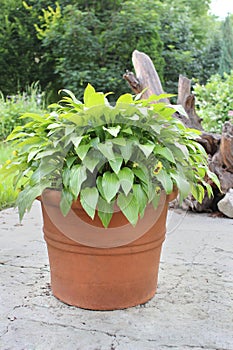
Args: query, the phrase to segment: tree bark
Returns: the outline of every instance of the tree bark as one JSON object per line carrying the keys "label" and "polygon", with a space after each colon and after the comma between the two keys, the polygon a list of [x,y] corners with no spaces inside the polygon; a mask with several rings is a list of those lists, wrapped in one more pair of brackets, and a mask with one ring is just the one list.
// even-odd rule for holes
{"label": "tree bark", "polygon": [[220,181],[221,187],[223,193],[227,193],[230,188],[233,188],[233,125],[229,122],[225,122],[224,127],[223,125],[221,140],[219,148],[212,158],[209,164],[210,170],[214,172],[218,177]]}
{"label": "tree bark", "polygon": [[[142,52],[135,50],[132,55],[132,60],[134,68],[136,73],[136,78],[133,72],[126,72],[123,77],[127,80],[132,89],[135,93],[139,93],[146,89],[142,96],[142,99],[146,99],[153,94],[158,95],[164,94],[164,92],[161,84],[160,79],[154,65],[149,56]],[[166,98],[159,100],[168,103],[170,101]]]}
{"label": "tree bark", "polygon": [[189,118],[183,118],[183,121],[186,126],[200,130],[203,130],[201,123],[201,119],[197,114],[195,108],[195,97],[191,92],[191,80],[181,75],[179,76],[178,91],[178,98],[177,103],[182,105]]}

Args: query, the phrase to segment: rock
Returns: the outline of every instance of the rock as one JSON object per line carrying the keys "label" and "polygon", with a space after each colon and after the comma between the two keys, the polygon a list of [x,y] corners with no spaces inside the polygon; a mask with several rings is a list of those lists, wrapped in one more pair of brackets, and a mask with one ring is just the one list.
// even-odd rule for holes
{"label": "rock", "polygon": [[217,205],[218,205],[218,209],[229,218],[233,218],[233,188],[226,193],[226,194],[223,199],[219,201]]}

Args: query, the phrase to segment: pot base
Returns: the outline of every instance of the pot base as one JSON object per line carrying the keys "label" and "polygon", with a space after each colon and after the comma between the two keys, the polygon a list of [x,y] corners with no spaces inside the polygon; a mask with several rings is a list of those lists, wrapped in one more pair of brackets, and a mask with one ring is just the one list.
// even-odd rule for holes
{"label": "pot base", "polygon": [[[110,310],[123,309],[145,303],[153,297],[157,288],[158,273],[162,244],[165,238],[167,210],[168,208],[168,199],[163,207],[159,216],[155,223],[144,235],[132,242],[122,246],[107,248],[92,247],[81,244],[71,239],[58,230],[56,223],[55,217],[51,217],[48,206],[51,205],[42,201],[42,206],[44,222],[44,235],[47,245],[50,264],[51,278],[51,286],[53,295],[66,304],[86,309],[97,310]],[[56,210],[56,216],[61,216],[58,202],[57,208],[53,204],[53,214]],[[87,233],[83,232],[84,237]],[[87,223],[87,231],[89,226]]]}
{"label": "pot base", "polygon": [[81,246],[77,244],[70,246],[70,242],[62,243],[64,251],[61,250],[61,243],[48,238],[49,234],[45,231],[45,238],[47,242],[51,273],[51,286],[54,296],[66,303],[70,305],[76,306],[87,309],[98,310],[107,310],[122,309],[144,303],[153,297],[156,291],[161,247],[163,239],[159,241],[159,246],[154,246],[156,242],[128,246],[109,249],[98,249]]}

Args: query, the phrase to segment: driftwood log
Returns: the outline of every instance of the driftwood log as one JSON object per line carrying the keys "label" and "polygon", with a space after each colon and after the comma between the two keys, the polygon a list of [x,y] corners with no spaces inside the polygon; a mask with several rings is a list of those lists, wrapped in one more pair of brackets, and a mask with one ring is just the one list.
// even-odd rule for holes
{"label": "driftwood log", "polygon": [[[217,211],[217,203],[233,186],[233,126],[230,122],[226,122],[223,127],[221,135],[205,132],[201,124],[201,119],[196,112],[195,107],[195,97],[191,92],[191,80],[181,75],[180,74],[178,86],[178,96],[177,103],[182,105],[188,117],[180,114],[179,112],[174,113],[174,117],[179,118],[186,126],[200,130],[201,134],[198,141],[205,149],[209,157],[209,167],[218,177],[220,181],[222,192],[212,183],[214,198],[209,199],[207,195],[204,199],[202,204],[197,203],[191,196],[186,200],[185,204],[188,208],[198,212],[205,211]],[[133,72],[126,71],[123,77],[127,81],[134,93],[138,94],[139,93],[146,89],[141,98],[147,98],[153,94],[159,95],[164,93],[160,80],[152,61],[149,56],[142,52],[135,50],[132,56],[132,60],[136,76]],[[167,103],[171,102],[166,98],[161,100]]]}

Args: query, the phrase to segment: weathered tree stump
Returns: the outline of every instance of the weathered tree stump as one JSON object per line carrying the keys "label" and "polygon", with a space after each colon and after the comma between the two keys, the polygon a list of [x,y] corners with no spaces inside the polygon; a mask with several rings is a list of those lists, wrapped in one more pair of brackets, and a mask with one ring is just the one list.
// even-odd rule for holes
{"label": "weathered tree stump", "polygon": [[228,193],[229,189],[233,188],[233,125],[229,122],[225,122],[224,127],[223,125],[221,140],[220,145],[217,151],[213,156],[209,164],[210,170],[214,172],[218,177],[220,181],[221,187],[223,193]]}
{"label": "weathered tree stump", "polygon": [[[146,89],[142,96],[142,99],[146,99],[153,94],[160,95],[164,93],[159,76],[154,66],[154,65],[149,56],[142,52],[135,50],[132,55],[132,60],[136,74],[136,76],[131,72],[126,72],[123,77],[127,80],[130,86],[135,93],[139,93]],[[165,102],[169,102],[169,99],[161,99]]]}
{"label": "weathered tree stump", "polygon": [[[186,201],[185,204],[189,209],[200,212],[203,211],[213,211],[217,210],[217,203],[233,186],[233,125],[229,122],[225,123],[222,130],[222,135],[205,132],[201,124],[201,119],[197,114],[195,108],[195,97],[191,92],[191,80],[181,75],[180,74],[178,88],[178,98],[177,102],[182,105],[187,115],[187,117],[179,113],[174,113],[174,117],[179,118],[186,126],[200,130],[201,134],[197,141],[204,147],[209,157],[209,169],[216,174],[220,181],[222,192],[212,183],[214,198],[210,198],[206,195],[202,204],[198,203],[191,195]],[[147,98],[153,94],[160,95],[164,93],[158,74],[149,56],[144,53],[135,50],[132,56],[132,60],[136,75],[133,73],[127,71],[124,75],[124,80],[125,78],[136,95],[146,89],[141,98]],[[160,100],[166,103],[170,103],[168,98],[164,98]]]}
{"label": "weathered tree stump", "polygon": [[203,130],[201,123],[201,119],[197,114],[195,108],[195,98],[193,94],[191,94],[191,80],[181,75],[179,76],[178,91],[178,96],[177,103],[182,105],[189,118],[182,117],[183,124],[184,123],[187,127],[194,128],[199,130]]}

